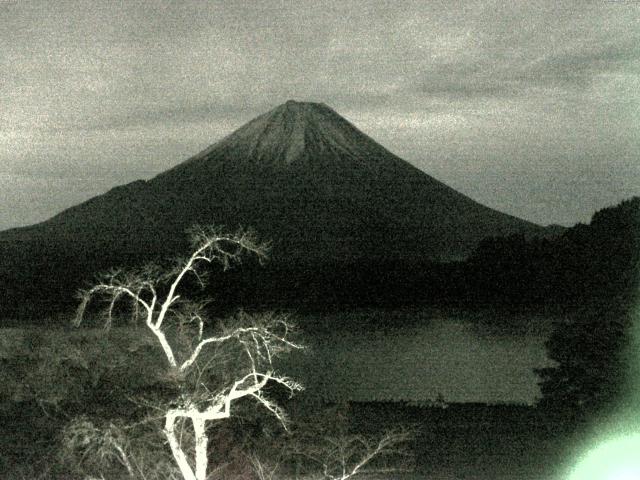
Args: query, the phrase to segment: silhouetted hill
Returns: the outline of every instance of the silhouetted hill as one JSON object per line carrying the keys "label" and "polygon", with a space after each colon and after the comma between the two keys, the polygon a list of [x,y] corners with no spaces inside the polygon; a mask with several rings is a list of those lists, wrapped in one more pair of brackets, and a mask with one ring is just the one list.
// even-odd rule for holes
{"label": "silhouetted hill", "polygon": [[485,237],[521,234],[527,237],[546,234],[544,228],[485,207],[420,171],[376,143],[326,105],[290,101],[253,120],[199,154],[148,181],[138,181],[119,187],[67,210],[42,223],[0,233],[0,284],[7,293],[7,301],[24,305],[38,298],[55,303],[70,297],[79,280],[115,265],[127,265],[183,253],[187,244],[184,231],[195,223],[225,225],[229,230],[248,225],[273,242],[272,257],[274,264],[306,265],[310,268],[347,261],[351,262],[452,260],[466,257]]}
{"label": "silhouetted hill", "polygon": [[463,267],[469,290],[475,292],[486,301],[497,299],[510,303],[561,305],[583,307],[587,304],[614,303],[628,303],[637,290],[638,281],[640,277],[640,197],[634,197],[614,206],[605,208],[595,213],[589,224],[578,224],[568,229],[558,236],[549,238],[527,239],[520,235],[483,240]]}

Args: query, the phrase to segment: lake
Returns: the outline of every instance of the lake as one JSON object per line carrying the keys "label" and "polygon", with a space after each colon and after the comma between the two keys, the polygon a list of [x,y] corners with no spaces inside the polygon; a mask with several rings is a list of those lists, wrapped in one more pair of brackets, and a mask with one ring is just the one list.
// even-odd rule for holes
{"label": "lake", "polygon": [[[553,318],[538,314],[432,309],[374,310],[362,309],[328,314],[298,314],[293,317],[301,327],[301,340],[309,347],[303,352],[295,352],[284,358],[279,367],[288,375],[302,382],[310,396],[333,400],[403,400],[419,403],[439,396],[448,402],[534,403],[539,394],[538,380],[532,369],[551,365],[544,344],[551,331]],[[27,329],[19,328],[0,329],[0,356],[10,357],[24,342]],[[110,335],[114,338],[131,336],[126,329],[115,329]],[[69,335],[62,330],[54,329],[48,331],[53,343],[55,335]],[[100,331],[84,330],[84,335],[101,335]]]}
{"label": "lake", "polygon": [[539,395],[538,379],[533,369],[552,365],[544,344],[552,329],[553,317],[538,314],[428,309],[406,310],[359,310],[342,313],[297,316],[309,349],[303,353],[294,353],[283,366],[291,376],[300,379],[311,393],[335,400],[403,400],[420,402],[440,396],[447,402],[534,403]]}

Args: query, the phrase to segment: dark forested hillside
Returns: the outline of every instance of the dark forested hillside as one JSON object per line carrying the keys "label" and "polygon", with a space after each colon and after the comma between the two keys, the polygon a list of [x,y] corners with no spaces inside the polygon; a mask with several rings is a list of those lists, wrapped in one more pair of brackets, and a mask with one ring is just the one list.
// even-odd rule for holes
{"label": "dark forested hillside", "polygon": [[634,197],[615,206],[603,209],[595,213],[589,225],[578,224],[555,238],[545,239],[526,239],[521,236],[485,239],[480,244],[464,267],[473,284],[472,289],[483,292],[487,300],[497,300],[526,304],[555,304],[579,307],[586,303],[609,302],[615,299],[628,299],[637,288],[640,263],[640,198]]}
{"label": "dark forested hillside", "polygon": [[549,357],[557,363],[557,367],[541,369],[538,373],[541,379],[542,405],[579,420],[597,418],[636,403],[637,367],[637,326],[640,319],[638,308],[640,277],[640,198],[636,197],[617,206],[601,210],[594,215],[590,225],[578,225],[559,238],[556,252],[558,263],[552,285],[557,289],[551,297],[568,305],[564,319],[556,324],[555,330],[547,344]]}
{"label": "dark forested hillside", "polygon": [[597,212],[589,225],[579,224],[554,237],[546,238],[527,238],[521,235],[488,238],[482,241],[467,261],[442,263],[423,259],[401,259],[387,258],[356,261],[333,261],[312,269],[309,265],[271,265],[243,271],[230,272],[214,291],[236,304],[247,305],[263,302],[274,305],[325,310],[353,306],[396,307],[410,305],[449,305],[474,307],[525,308],[565,311],[601,303],[629,303],[638,286],[640,249],[640,198],[634,198]]}

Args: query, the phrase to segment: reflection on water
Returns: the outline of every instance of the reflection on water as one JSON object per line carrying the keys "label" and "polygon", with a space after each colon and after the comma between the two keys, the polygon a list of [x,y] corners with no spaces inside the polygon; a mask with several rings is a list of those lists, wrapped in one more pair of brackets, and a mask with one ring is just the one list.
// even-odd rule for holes
{"label": "reflection on water", "polygon": [[[358,400],[397,400],[422,401],[442,395],[448,402],[506,402],[533,403],[539,394],[537,378],[532,369],[550,365],[544,345],[551,328],[551,319],[547,317],[520,315],[498,319],[489,314],[423,311],[397,312],[364,312],[344,314],[343,325],[349,321],[362,326],[354,330],[323,328],[304,336],[310,350],[287,361],[287,372],[303,381],[309,391],[331,398]],[[361,317],[372,315],[377,316],[391,316],[394,328],[380,328],[379,318],[373,323],[379,327],[365,327]],[[305,323],[314,319],[303,319]]]}

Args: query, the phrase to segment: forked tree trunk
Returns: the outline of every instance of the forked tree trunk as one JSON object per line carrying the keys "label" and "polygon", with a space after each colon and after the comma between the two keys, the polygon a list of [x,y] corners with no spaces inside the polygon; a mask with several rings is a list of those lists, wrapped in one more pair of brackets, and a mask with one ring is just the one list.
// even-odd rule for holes
{"label": "forked tree trunk", "polygon": [[[183,415],[177,415],[175,411],[167,413],[165,421],[165,435],[167,438],[174,458],[180,470],[184,480],[205,480],[207,476],[208,461],[207,452],[208,438],[206,432],[206,419],[198,416]],[[195,472],[188,459],[181,446],[175,431],[175,424],[178,417],[187,418],[191,420],[194,429],[195,449]]]}

